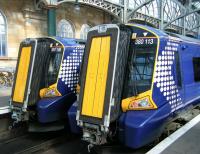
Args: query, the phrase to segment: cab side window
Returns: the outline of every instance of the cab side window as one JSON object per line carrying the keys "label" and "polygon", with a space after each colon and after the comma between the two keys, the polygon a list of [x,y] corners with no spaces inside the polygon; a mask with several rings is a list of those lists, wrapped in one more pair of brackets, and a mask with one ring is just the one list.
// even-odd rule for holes
{"label": "cab side window", "polygon": [[176,70],[177,84],[177,85],[180,89],[182,86],[182,80],[181,73],[180,62],[179,53],[177,52],[175,52],[175,56]]}
{"label": "cab side window", "polygon": [[199,82],[200,80],[200,57],[194,57],[193,60],[193,66],[194,76],[194,80],[195,82]]}

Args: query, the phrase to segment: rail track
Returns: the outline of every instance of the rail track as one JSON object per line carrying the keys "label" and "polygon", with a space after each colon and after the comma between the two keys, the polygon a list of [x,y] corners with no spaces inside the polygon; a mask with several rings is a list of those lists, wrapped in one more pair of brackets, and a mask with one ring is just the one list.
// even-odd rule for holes
{"label": "rail track", "polygon": [[152,148],[151,146],[147,146],[140,149],[135,150],[127,148],[120,144],[107,145],[101,146],[95,146],[90,150],[92,151],[88,152],[88,144],[85,142],[81,141],[80,137],[77,137],[70,141],[67,141],[59,145],[54,146],[46,151],[39,153],[42,154],[66,154],[64,153],[71,154],[143,154],[145,153]]}
{"label": "rail track", "polygon": [[[29,154],[33,153],[44,154],[50,154],[48,153],[54,154],[61,153],[65,154],[66,152],[70,154],[88,154],[88,143],[81,141],[80,136],[69,135],[66,130],[61,132],[41,133],[28,133],[26,125],[22,125],[10,130],[0,131],[0,153],[13,154]],[[94,146],[91,150],[90,154],[143,154],[145,153],[156,145],[156,143],[152,143],[152,144],[137,150],[130,149],[118,143],[113,144],[100,146]],[[157,141],[157,143],[172,133],[176,130],[181,127],[191,119],[200,113],[200,108],[198,105],[196,108],[182,116],[177,118],[167,130],[164,137]]]}
{"label": "rail track", "polygon": [[1,149],[0,153],[13,154],[22,154],[39,153],[45,151],[52,146],[60,143],[60,144],[66,141],[66,139],[70,136],[65,135],[64,132],[52,132],[50,133],[27,133],[23,135],[13,138],[5,140],[0,142],[0,149]]}
{"label": "rail track", "polygon": [[60,145],[55,146],[52,148],[46,151],[41,153],[42,154],[49,154],[49,153],[53,154],[57,154],[57,153],[61,154],[65,154],[66,152],[70,154],[139,154],[143,154],[147,152],[157,144],[175,131],[177,130],[183,126],[193,118],[200,114],[200,107],[198,106],[195,107],[195,108],[187,112],[181,116],[177,117],[166,129],[162,136],[157,140],[153,143],[149,145],[136,150],[125,147],[119,143],[113,144],[114,145],[95,146],[92,148],[90,153],[88,151],[88,144],[82,141],[80,140],[82,139],[77,138],[69,142],[66,142]]}
{"label": "rail track", "polygon": [[3,143],[4,141],[19,137],[27,133],[27,131],[26,127],[20,127],[10,130],[9,129],[4,131],[0,132],[0,145],[2,141]]}

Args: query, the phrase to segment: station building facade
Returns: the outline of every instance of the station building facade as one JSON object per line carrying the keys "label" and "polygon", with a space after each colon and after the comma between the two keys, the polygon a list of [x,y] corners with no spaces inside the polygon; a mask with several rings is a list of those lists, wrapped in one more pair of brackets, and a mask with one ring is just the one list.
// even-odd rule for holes
{"label": "station building facade", "polygon": [[[15,68],[20,42],[26,38],[31,38],[43,36],[48,36],[48,8],[39,10],[35,9],[35,5],[33,0],[1,0],[0,3],[0,67],[10,67]],[[114,17],[107,13],[101,10],[92,7],[86,6],[80,6],[80,8],[76,9],[75,5],[71,3],[63,3],[55,8],[56,21],[56,35],[58,36],[65,37],[82,39],[86,39],[88,30],[93,26],[104,23],[111,23]]]}

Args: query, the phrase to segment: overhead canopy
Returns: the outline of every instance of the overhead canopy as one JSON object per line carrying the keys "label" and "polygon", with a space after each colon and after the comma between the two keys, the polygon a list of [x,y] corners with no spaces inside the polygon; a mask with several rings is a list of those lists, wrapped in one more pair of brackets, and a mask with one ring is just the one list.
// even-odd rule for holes
{"label": "overhead canopy", "polygon": [[196,8],[200,8],[200,1],[198,0],[196,0],[192,2],[192,5]]}

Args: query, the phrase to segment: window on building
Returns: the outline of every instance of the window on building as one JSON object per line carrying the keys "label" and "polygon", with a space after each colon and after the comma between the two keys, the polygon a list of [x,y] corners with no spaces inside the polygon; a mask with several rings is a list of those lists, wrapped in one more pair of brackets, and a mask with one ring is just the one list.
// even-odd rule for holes
{"label": "window on building", "polygon": [[7,44],[6,39],[6,22],[5,17],[1,11],[0,12],[0,58],[2,56],[6,56],[6,42]]}
{"label": "window on building", "polygon": [[86,24],[83,24],[81,28],[80,37],[81,39],[86,40],[87,38],[88,31],[90,30],[90,26]]}
{"label": "window on building", "polygon": [[75,36],[75,29],[73,25],[68,21],[64,19],[63,19],[59,21],[57,28],[57,36],[68,38],[74,38]]}
{"label": "window on building", "polygon": [[195,82],[199,82],[200,80],[200,57],[194,57],[193,60],[193,66],[194,74],[194,78]]}

